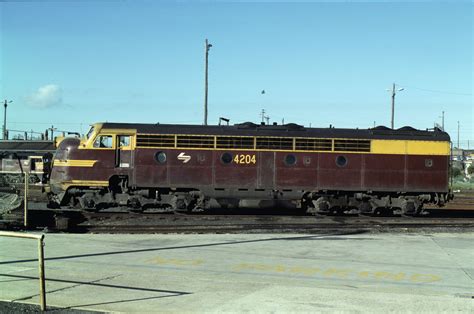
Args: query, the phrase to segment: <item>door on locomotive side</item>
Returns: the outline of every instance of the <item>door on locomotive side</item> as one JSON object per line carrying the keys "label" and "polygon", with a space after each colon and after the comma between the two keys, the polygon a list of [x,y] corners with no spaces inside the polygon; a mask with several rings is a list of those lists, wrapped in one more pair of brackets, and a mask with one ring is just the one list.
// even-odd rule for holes
{"label": "door on locomotive side", "polygon": [[133,167],[133,156],[132,151],[133,153],[132,144],[133,136],[129,134],[121,134],[116,136],[115,162],[115,168],[129,169]]}
{"label": "door on locomotive side", "polygon": [[275,156],[276,152],[268,151],[262,151],[258,152],[258,165],[258,169],[257,188],[264,189],[275,189]]}
{"label": "door on locomotive side", "polygon": [[114,168],[114,150],[115,146],[114,139],[114,134],[109,134],[101,133],[96,136],[92,145],[92,150],[89,151],[90,157],[96,159],[97,163],[93,171],[91,174],[95,179],[100,178],[101,180],[105,177],[109,175]]}

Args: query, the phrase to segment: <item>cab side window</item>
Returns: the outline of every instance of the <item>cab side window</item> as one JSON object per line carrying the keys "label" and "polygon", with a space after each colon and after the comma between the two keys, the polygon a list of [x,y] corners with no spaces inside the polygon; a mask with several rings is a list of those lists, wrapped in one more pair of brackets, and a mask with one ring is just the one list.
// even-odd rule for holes
{"label": "cab side window", "polygon": [[101,135],[96,138],[93,144],[93,147],[96,148],[112,148],[113,146],[112,136],[110,135]]}
{"label": "cab side window", "polygon": [[128,135],[119,135],[118,138],[118,147],[129,147],[130,145],[130,136]]}

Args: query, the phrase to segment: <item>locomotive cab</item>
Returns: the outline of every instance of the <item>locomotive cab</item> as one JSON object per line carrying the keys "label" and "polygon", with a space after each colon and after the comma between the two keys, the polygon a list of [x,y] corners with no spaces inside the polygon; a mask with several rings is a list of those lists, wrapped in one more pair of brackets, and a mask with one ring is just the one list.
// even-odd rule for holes
{"label": "locomotive cab", "polygon": [[132,176],[133,166],[133,147],[136,130],[130,129],[104,129],[102,124],[94,124],[85,137],[81,139],[73,138],[66,138],[59,143],[53,163],[50,182],[51,191],[54,196],[53,201],[61,205],[68,201],[70,196],[77,194],[81,195],[90,191],[96,191],[109,188],[112,181],[117,185],[119,180],[128,182]]}

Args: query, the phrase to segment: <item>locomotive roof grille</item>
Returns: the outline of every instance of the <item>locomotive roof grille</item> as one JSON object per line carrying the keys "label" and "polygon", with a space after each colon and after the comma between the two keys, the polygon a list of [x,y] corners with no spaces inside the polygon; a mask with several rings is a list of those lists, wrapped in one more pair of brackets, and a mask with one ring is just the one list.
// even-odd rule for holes
{"label": "locomotive roof grille", "polygon": [[254,138],[252,137],[229,137],[217,136],[216,139],[216,148],[230,148],[253,149],[254,147]]}
{"label": "locomotive roof grille", "polygon": [[278,138],[280,137],[257,137],[256,140],[256,149],[264,149],[285,150],[293,150],[293,138],[284,137]]}
{"label": "locomotive roof grille", "polygon": [[138,134],[137,137],[137,144],[135,144],[139,147],[175,147],[175,136],[173,135],[162,135],[142,134]]}
{"label": "locomotive roof grille", "polygon": [[306,150],[310,151],[314,150],[325,151],[331,151],[332,149],[332,140],[330,139],[323,139],[301,138],[296,138],[295,141],[295,149],[298,150]]}
{"label": "locomotive roof grille", "polygon": [[177,147],[180,148],[214,148],[214,136],[200,135],[177,135]]}
{"label": "locomotive roof grille", "polygon": [[343,151],[364,152],[370,152],[371,144],[370,140],[353,140],[339,139],[335,139],[334,142],[334,151]]}

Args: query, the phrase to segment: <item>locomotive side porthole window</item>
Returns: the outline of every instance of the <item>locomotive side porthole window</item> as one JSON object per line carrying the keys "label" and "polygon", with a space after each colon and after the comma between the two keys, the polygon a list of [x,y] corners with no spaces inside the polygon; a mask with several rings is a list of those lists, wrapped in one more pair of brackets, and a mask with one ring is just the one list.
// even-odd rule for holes
{"label": "locomotive side porthole window", "polygon": [[164,164],[167,160],[167,156],[165,152],[160,152],[162,151],[155,153],[155,160],[159,163]]}
{"label": "locomotive side porthole window", "polygon": [[226,152],[221,155],[221,160],[224,164],[228,164],[232,162],[233,158],[232,154]]}
{"label": "locomotive side porthole window", "polygon": [[341,167],[345,167],[347,164],[347,158],[345,156],[339,155],[338,157],[337,155],[336,162],[337,166]]}
{"label": "locomotive side porthole window", "polygon": [[425,159],[425,167],[429,168],[433,166],[433,160],[431,159]]}
{"label": "locomotive side porthole window", "polygon": [[295,155],[291,154],[287,154],[289,155],[286,155],[284,160],[285,164],[291,166],[291,165],[295,165],[297,160]]}
{"label": "locomotive side porthole window", "polygon": [[112,143],[113,143],[111,135],[101,135],[96,138],[93,144],[93,147],[96,148],[112,148]]}

